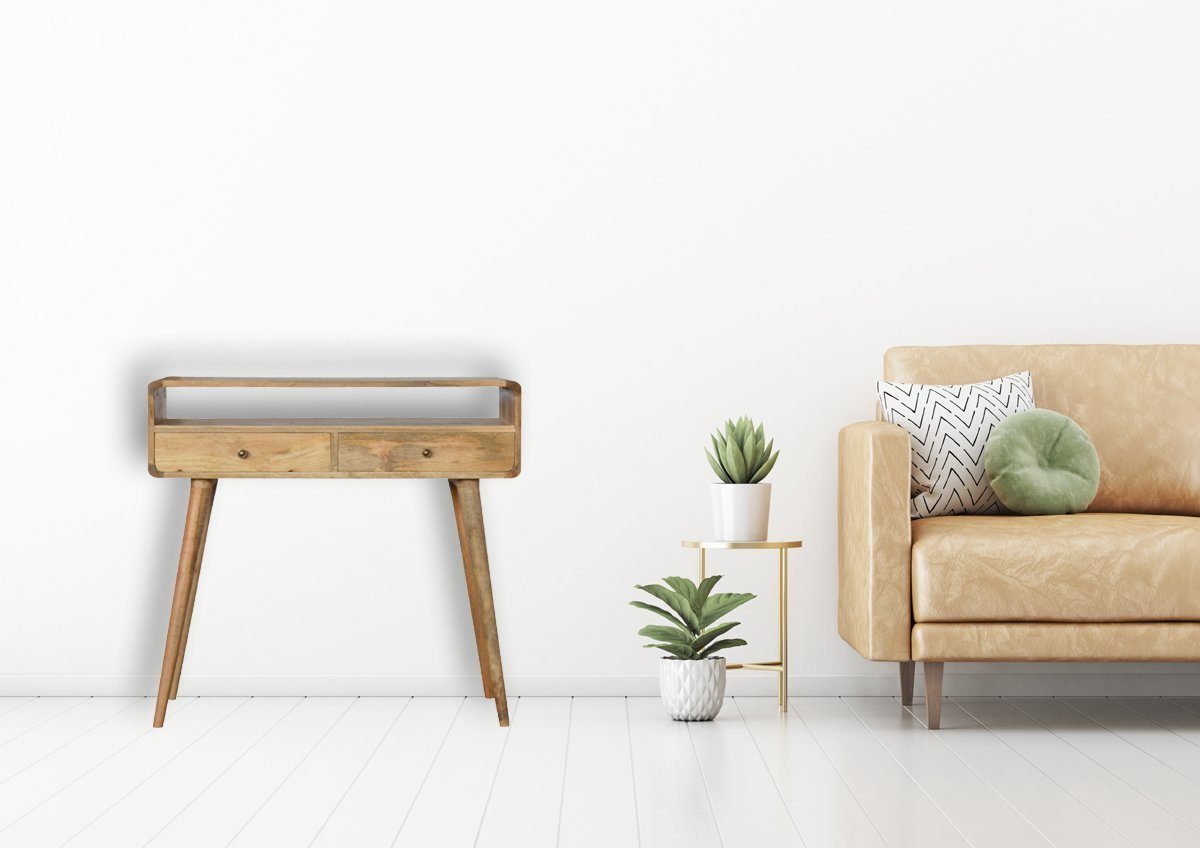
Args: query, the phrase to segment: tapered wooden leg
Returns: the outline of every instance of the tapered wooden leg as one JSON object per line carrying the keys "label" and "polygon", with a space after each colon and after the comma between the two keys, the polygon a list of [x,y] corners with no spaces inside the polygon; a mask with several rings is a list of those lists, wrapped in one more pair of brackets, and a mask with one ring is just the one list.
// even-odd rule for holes
{"label": "tapered wooden leg", "polygon": [[203,559],[207,535],[216,489],[217,480],[212,480],[213,485],[202,493],[203,500],[199,531],[200,535],[190,582],[189,596],[183,624],[181,640],[169,696],[170,701],[176,698],[188,640]]}
{"label": "tapered wooden leg", "polygon": [[925,687],[927,722],[928,729],[934,730],[940,727],[943,668],[943,662],[923,662],[923,671]]}
{"label": "tapered wooden leg", "polygon": [[189,599],[192,591],[192,581],[202,540],[204,516],[211,503],[211,497],[216,481],[211,479],[192,479],[182,545],[171,610],[163,663],[153,723],[153,727],[162,727],[178,661]]}
{"label": "tapered wooden leg", "polygon": [[900,682],[901,704],[907,706],[912,705],[913,699],[915,672],[915,662],[911,661],[899,661]]}
{"label": "tapered wooden leg", "polygon": [[487,650],[481,625],[478,599],[469,563],[471,558],[470,546],[458,489],[451,479],[449,485],[461,547],[467,591],[475,637],[484,695],[487,699],[493,697],[487,661]]}
{"label": "tapered wooden leg", "polygon": [[469,593],[474,595],[473,618],[480,634],[486,660],[485,680],[490,682],[491,695],[495,701],[500,726],[508,726],[509,721],[487,554],[478,479],[450,480],[463,541],[463,553]]}

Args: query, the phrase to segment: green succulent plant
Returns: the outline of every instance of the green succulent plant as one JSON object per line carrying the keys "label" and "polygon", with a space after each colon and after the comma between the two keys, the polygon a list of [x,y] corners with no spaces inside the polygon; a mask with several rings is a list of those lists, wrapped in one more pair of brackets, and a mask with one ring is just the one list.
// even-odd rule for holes
{"label": "green succulent plant", "polygon": [[779,451],[772,453],[773,439],[767,444],[761,422],[756,428],[752,419],[743,415],[736,423],[727,419],[723,430],[719,427],[712,436],[713,452],[705,448],[705,453],[712,468],[722,482],[733,484],[760,483],[774,467]]}
{"label": "green succulent plant", "polygon": [[630,601],[632,606],[653,612],[669,621],[671,626],[647,625],[638,631],[639,635],[657,640],[643,647],[660,649],[680,659],[693,660],[706,659],[721,650],[748,644],[741,638],[718,639],[741,622],[728,622],[714,626],[715,622],[736,608],[757,596],[747,593],[711,593],[722,575],[714,575],[706,578],[698,585],[684,577],[664,577],[665,586],[656,584],[634,587],[646,592],[666,605],[667,609],[640,601]]}

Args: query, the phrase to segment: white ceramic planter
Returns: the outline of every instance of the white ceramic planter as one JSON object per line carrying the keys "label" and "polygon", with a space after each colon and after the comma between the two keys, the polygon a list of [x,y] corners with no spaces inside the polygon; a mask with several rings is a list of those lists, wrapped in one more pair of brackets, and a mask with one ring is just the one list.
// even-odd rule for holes
{"label": "white ceramic planter", "polygon": [[768,537],[768,528],[771,488],[771,484],[737,484],[715,483],[711,484],[715,539],[721,541],[765,541]]}
{"label": "white ceramic planter", "polygon": [[665,709],[672,719],[683,721],[708,721],[714,719],[720,711],[723,704],[726,675],[726,661],[722,656],[699,660],[686,660],[671,658],[660,658],[660,692]]}

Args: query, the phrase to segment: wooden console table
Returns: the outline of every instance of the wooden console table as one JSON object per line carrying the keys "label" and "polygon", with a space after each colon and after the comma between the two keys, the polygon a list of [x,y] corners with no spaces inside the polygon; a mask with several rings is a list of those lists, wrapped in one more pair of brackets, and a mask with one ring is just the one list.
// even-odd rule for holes
{"label": "wooden console table", "polygon": [[[170,377],[148,384],[148,465],[152,476],[190,478],[191,485],[153,726],[162,727],[168,702],[176,698],[217,481],[222,478],[447,478],[457,524],[485,697],[494,698],[500,726],[508,726],[508,715],[486,547],[479,486],[479,479],[513,477],[520,473],[520,385],[504,379],[328,379],[186,378]],[[500,396],[496,418],[174,419],[167,417],[167,389],[180,388],[496,388]]]}

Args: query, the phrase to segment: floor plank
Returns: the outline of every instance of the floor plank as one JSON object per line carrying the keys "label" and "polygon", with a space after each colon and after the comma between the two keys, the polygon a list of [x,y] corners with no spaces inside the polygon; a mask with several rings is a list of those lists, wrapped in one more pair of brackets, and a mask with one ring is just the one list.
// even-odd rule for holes
{"label": "floor plank", "polygon": [[940,732],[924,730],[921,704],[903,709],[895,698],[796,698],[782,717],[771,698],[732,698],[714,723],[670,722],[657,698],[514,698],[512,729],[499,729],[491,702],[478,698],[180,698],[162,730],[151,730],[152,698],[0,699],[6,744],[0,745],[0,846],[262,845],[381,846],[626,846],[866,848],[933,846],[1096,848],[1200,845],[1200,701],[1150,698],[947,698]]}
{"label": "floor plank", "polygon": [[12,742],[50,722],[60,715],[85,704],[92,699],[81,697],[38,697],[0,716],[0,753],[4,753],[4,748]]}
{"label": "floor plank", "polygon": [[[466,700],[402,825],[394,845],[415,848],[458,848],[472,845],[478,833],[510,731],[498,725],[494,702],[476,696]],[[510,701],[510,716],[513,723],[521,720],[521,702]]]}
{"label": "floor plank", "polygon": [[[96,768],[123,749],[150,732],[153,713],[153,701],[144,699],[127,710],[119,712],[111,718],[26,766],[0,784],[0,835],[21,816],[29,813],[39,804]],[[182,698],[177,701],[176,711],[181,712],[196,704],[194,699]]]}
{"label": "floor plank", "polygon": [[[942,716],[945,725],[955,729],[945,732],[939,731],[930,735],[954,753],[1012,805],[1057,848],[1121,848],[1131,844],[1128,840],[1064,789],[968,715],[951,700],[943,699]],[[910,711],[920,721],[924,720],[924,703],[918,698]]]}
{"label": "floor plank", "polygon": [[171,847],[227,845],[242,828],[349,710],[357,699],[348,697],[313,697],[303,699],[251,747],[248,752],[186,804],[147,844]]}
{"label": "floor plank", "polygon": [[295,698],[253,698],[228,719],[216,726],[197,743],[183,752],[147,781],[105,810],[81,829],[68,843],[74,848],[85,846],[144,845],[171,822],[174,817],[218,779],[294,708],[303,700]]}
{"label": "floor plank", "polygon": [[956,755],[937,740],[934,733],[922,732],[925,726],[897,702],[876,698],[843,698],[845,703],[974,848],[1009,848],[1013,845],[1050,848],[1050,843],[1000,795]]}
{"label": "floor plank", "polygon": [[310,845],[333,809],[337,799],[348,789],[358,773],[407,705],[408,698],[377,698],[359,698],[230,843],[235,846],[290,845]]}
{"label": "floor plank", "polygon": [[112,698],[101,697],[88,699],[76,707],[65,710],[40,725],[0,746],[0,785],[39,760],[85,734],[122,711],[137,706],[143,699],[134,697]]}
{"label": "floor plank", "polygon": [[839,698],[795,698],[790,701],[791,710],[801,717],[822,749],[854,793],[891,848],[915,848],[967,846],[967,842],[907,772],[903,770],[849,708]]}
{"label": "floor plank", "polygon": [[1060,700],[1114,734],[1165,765],[1193,783],[1192,791],[1200,798],[1200,748],[1192,744],[1180,744],[1181,738],[1171,733],[1164,733],[1162,727],[1147,717],[1107,698],[1073,698]]}
{"label": "floor plank", "polygon": [[0,699],[0,717],[8,712],[24,705],[34,700],[33,696],[23,697],[6,696]]}
{"label": "floor plank", "polygon": [[821,749],[802,719],[794,713],[780,713],[776,699],[739,697],[735,702],[787,806],[807,848],[886,848],[886,843],[853,793]]}
{"label": "floor plank", "polygon": [[667,848],[710,848],[721,845],[707,790],[693,746],[687,723],[674,721],[667,715],[659,698],[631,697],[626,702],[629,723],[640,845]]}
{"label": "floor plank", "polygon": [[312,844],[324,848],[342,848],[353,846],[390,846],[417,796],[451,728],[465,704],[465,698],[413,698],[336,804],[315,836]]}
{"label": "floor plank", "polygon": [[1057,735],[1011,704],[1001,699],[953,698],[954,702],[973,718],[981,722],[1020,755],[1136,844],[1150,848],[1196,846],[1196,834],[1193,830]]}
{"label": "floor plank", "polygon": [[0,833],[0,843],[32,848],[39,846],[59,846],[100,814],[153,775],[249,700],[245,698],[204,698],[182,707],[177,704],[168,719],[168,727],[152,730],[146,715],[143,732],[130,743],[45,800]]}
{"label": "floor plank", "polygon": [[1200,787],[1140,748],[1058,699],[1034,698],[1016,698],[1007,700],[1094,761],[1115,774],[1119,774],[1126,783],[1161,808],[1193,828],[1193,845],[1200,843]]}
{"label": "floor plank", "polygon": [[716,720],[709,722],[692,722],[687,725],[708,791],[722,843],[726,847],[771,845],[777,848],[804,845],[799,832],[739,710],[730,697]]}
{"label": "floor plank", "polygon": [[570,731],[565,769],[558,844],[564,848],[589,848],[593,846],[638,846],[637,812],[627,712],[624,697],[573,698]]}
{"label": "floor plank", "polygon": [[1168,699],[1150,698],[1120,698],[1115,700],[1124,707],[1148,718],[1174,736],[1187,741],[1195,746],[1200,746],[1200,714],[1191,711]]}
{"label": "floor plank", "polygon": [[1186,697],[1176,697],[1169,699],[1175,704],[1200,716],[1200,698]]}
{"label": "floor plank", "polygon": [[475,845],[479,848],[504,848],[518,842],[524,848],[552,848],[556,845],[571,713],[571,698],[527,697],[520,699],[520,720],[511,724],[504,753]]}

